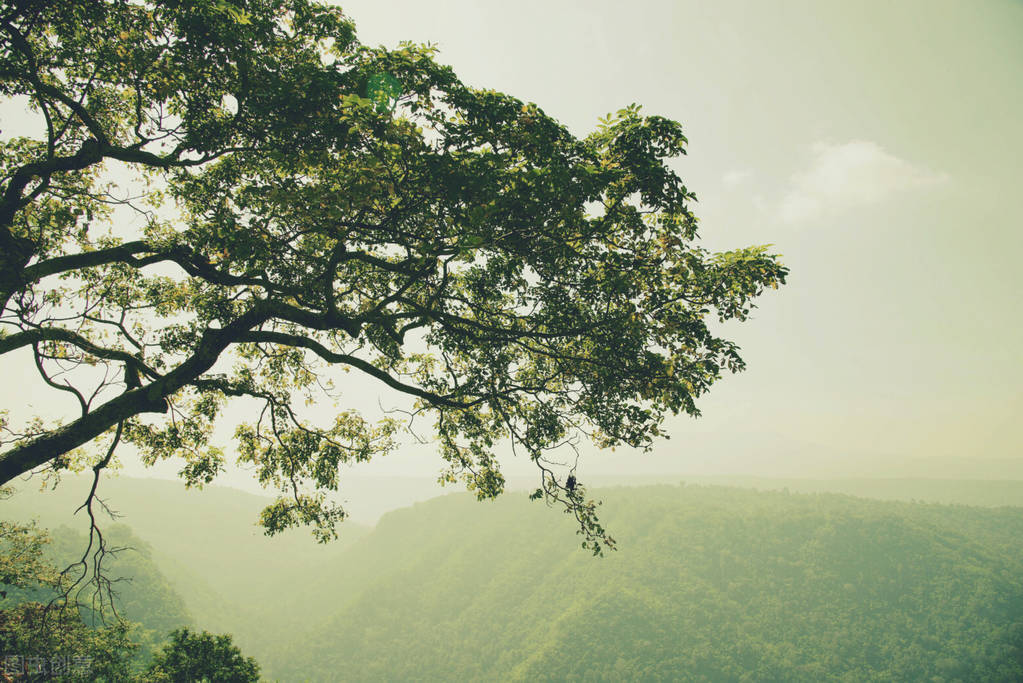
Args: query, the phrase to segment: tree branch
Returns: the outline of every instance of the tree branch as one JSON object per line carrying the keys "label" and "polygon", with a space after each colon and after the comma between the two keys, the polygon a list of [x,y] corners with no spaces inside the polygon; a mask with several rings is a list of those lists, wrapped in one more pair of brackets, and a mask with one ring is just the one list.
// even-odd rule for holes
{"label": "tree branch", "polygon": [[[102,266],[120,262],[139,268],[161,262],[173,262],[182,268],[188,275],[200,278],[212,283],[227,286],[254,286],[295,296],[303,292],[275,284],[263,277],[257,277],[251,274],[235,275],[218,270],[207,260],[185,245],[175,245],[163,251],[157,250],[146,241],[138,240],[103,249],[56,257],[32,265],[24,269],[23,280],[25,284],[35,282],[47,276],[85,268]],[[141,258],[136,258],[140,254],[149,254]]]}
{"label": "tree branch", "polygon": [[150,368],[140,359],[124,351],[100,347],[81,335],[73,331],[55,327],[48,328],[38,328],[0,337],[0,354],[7,353],[18,348],[39,343],[45,341],[58,341],[71,344],[79,348],[86,353],[102,359],[119,361],[130,366],[139,372],[153,379],[158,379],[161,375]]}
{"label": "tree branch", "polygon": [[206,330],[203,334],[192,355],[172,371],[146,386],[128,390],[78,419],[0,454],[0,486],[5,483],[53,459],[55,455],[68,452],[87,443],[118,423],[131,417],[147,412],[162,413],[168,409],[167,399],[177,391],[199,377],[211,368],[224,350],[246,331],[266,321],[271,315],[262,301],[223,328]]}
{"label": "tree branch", "polygon": [[452,394],[440,395],[399,381],[386,372],[366,361],[351,355],[333,352],[318,342],[303,336],[271,331],[251,331],[240,335],[237,342],[270,343],[311,350],[319,357],[329,362],[344,364],[354,367],[380,380],[389,386],[401,392],[422,398],[436,405],[442,405],[454,408],[469,408],[480,403],[482,399],[470,402],[465,402],[454,399]]}

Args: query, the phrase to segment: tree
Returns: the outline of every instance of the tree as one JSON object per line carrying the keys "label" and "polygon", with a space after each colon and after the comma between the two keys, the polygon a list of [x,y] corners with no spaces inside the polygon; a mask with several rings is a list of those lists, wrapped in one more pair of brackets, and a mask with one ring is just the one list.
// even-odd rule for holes
{"label": "tree", "polygon": [[[54,584],[58,581],[58,574],[43,558],[43,548],[49,541],[48,534],[36,527],[34,523],[26,525],[0,519],[0,584],[5,587],[26,588]],[[0,593],[0,599],[7,599],[7,590]]]}
{"label": "tree", "polygon": [[51,600],[47,605],[33,598],[45,598],[58,591],[62,574],[45,559],[44,548],[51,541],[48,534],[32,525],[23,525],[0,520],[0,651],[3,673],[30,677],[26,680],[51,680],[51,677],[69,681],[128,680],[132,654],[137,647],[129,637],[129,623],[120,620],[91,627],[84,622],[79,604]]}
{"label": "tree", "polygon": [[242,683],[259,681],[259,666],[253,658],[243,656],[239,649],[233,645],[230,635],[213,635],[204,631],[200,634],[191,633],[188,629],[179,629],[170,633],[170,642],[154,656],[152,664],[142,678],[147,681],[157,681],[192,682],[207,681],[211,683]]}
{"label": "tree", "polygon": [[4,421],[0,484],[29,471],[92,466],[97,478],[121,441],[134,444],[145,463],[180,455],[187,483],[210,482],[223,465],[224,453],[211,444],[210,433],[227,401],[248,401],[254,418],[236,430],[237,456],[282,495],[261,517],[268,533],[307,523],[325,540],[345,511],[325,502],[324,492],[337,488],[339,465],[368,459],[392,448],[399,421],[342,410],[330,425],[312,422],[297,399],[315,396],[333,367],[364,373],[412,400],[409,413],[431,418],[449,482],[462,478],[481,499],[498,495],[505,484],[493,455],[506,438],[538,466],[537,498],[564,503],[594,552],[610,543],[571,467],[556,467],[549,452],[584,434],[600,446],[650,447],[668,414],[699,414],[695,401],[724,372],[744,367],[736,345],[710,329],[707,318],[744,320],[763,289],[784,283],[787,269],[762,246],[712,254],[698,245],[692,195],[669,164],[688,143],[678,123],[629,106],[602,120],[595,132],[578,139],[531,103],[462,84],[428,46],[404,44],[393,50],[362,46],[342,11],[305,0],[85,1],[13,0],[0,11],[0,97],[32,107],[40,134],[2,141],[0,212],[0,353],[32,360],[46,385],[70,398],[76,410],[55,423]]}

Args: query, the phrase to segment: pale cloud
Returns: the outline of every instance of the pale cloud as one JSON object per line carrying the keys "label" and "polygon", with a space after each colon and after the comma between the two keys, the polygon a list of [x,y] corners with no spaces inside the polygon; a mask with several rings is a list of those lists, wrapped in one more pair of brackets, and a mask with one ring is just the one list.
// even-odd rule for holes
{"label": "pale cloud", "polygon": [[752,171],[748,169],[734,169],[725,173],[722,178],[722,183],[725,187],[734,188],[748,180],[752,175]]}
{"label": "pale cloud", "polygon": [[835,212],[878,203],[896,194],[947,182],[947,176],[912,164],[891,154],[873,142],[860,140],[841,143],[816,143],[811,147],[812,157],[810,167],[804,171],[793,175],[788,192],[783,197],[779,206],[779,215],[785,222],[799,222]]}

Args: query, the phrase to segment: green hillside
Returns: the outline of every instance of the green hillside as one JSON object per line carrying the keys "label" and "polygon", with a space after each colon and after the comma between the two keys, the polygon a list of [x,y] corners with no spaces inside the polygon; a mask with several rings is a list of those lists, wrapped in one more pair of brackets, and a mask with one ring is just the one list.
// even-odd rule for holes
{"label": "green hillside", "polygon": [[577,551],[569,525],[541,506],[510,497],[482,507],[467,496],[447,497],[390,514],[339,563],[336,583],[338,611],[332,618],[260,657],[267,674],[289,680],[643,679],[648,680],[1020,680],[1023,670],[1023,511],[877,502],[832,495],[794,495],[691,486],[607,490],[603,493],[607,522],[620,541],[620,551],[600,561]]}
{"label": "green hillside", "polygon": [[[600,490],[603,518],[621,549],[600,560],[580,551],[571,520],[515,491],[493,503],[479,503],[469,495],[448,495],[385,514],[374,529],[345,525],[341,542],[321,547],[305,533],[267,540],[251,524],[265,499],[238,491],[212,488],[196,494],[170,482],[122,479],[106,483],[103,493],[134,533],[109,522],[109,534],[141,550],[118,560],[137,578],[121,596],[126,616],[146,623],[155,638],[179,623],[231,634],[245,653],[258,659],[268,680],[710,680],[790,681],[843,680],[1011,681],[1023,679],[1023,509],[870,500],[835,494],[805,494],[707,486],[641,486]],[[3,518],[38,518],[45,526],[68,522],[79,493],[74,485],[50,492],[23,491],[0,505]],[[69,530],[55,532],[54,550],[66,554],[82,544]]]}

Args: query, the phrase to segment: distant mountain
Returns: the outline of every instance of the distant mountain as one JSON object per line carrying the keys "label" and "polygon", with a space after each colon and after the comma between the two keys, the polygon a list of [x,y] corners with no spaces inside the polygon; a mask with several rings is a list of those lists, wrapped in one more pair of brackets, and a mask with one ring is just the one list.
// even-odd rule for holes
{"label": "distant mountain", "polygon": [[1023,511],[867,501],[843,496],[753,492],[719,487],[665,487],[601,490],[607,524],[620,540],[620,550],[601,560],[580,552],[569,519],[515,496],[481,505],[468,496],[449,496],[386,515],[373,533],[357,542],[335,566],[336,583],[324,586],[323,600],[337,605],[335,615],[261,654],[266,674],[286,680],[636,680],[1021,680],[1023,671]]}
{"label": "distant mountain", "polygon": [[967,479],[986,480],[1012,480],[1023,481],[1023,457],[965,457],[937,456],[935,457],[907,458],[890,462],[883,476],[910,477],[924,477],[967,480]]}
{"label": "distant mountain", "polygon": [[[703,479],[774,491],[764,492],[710,486],[648,485],[655,476],[626,478],[636,486],[596,489],[605,523],[619,541],[620,551],[596,560],[580,550],[570,518],[524,498],[525,482],[511,481],[509,494],[495,502],[479,503],[466,494],[447,495],[384,514],[375,529],[344,523],[339,543],[318,546],[305,531],[268,540],[253,523],[268,498],[216,487],[187,492],[177,481],[105,479],[100,492],[141,541],[200,629],[233,633],[238,646],[261,662],[265,676],[277,680],[518,679],[620,678],[715,680],[1019,680],[1023,675],[1023,508],[963,507],[966,502],[1019,506],[1023,498],[1023,483],[937,480],[790,480],[741,477]],[[20,519],[36,518],[49,527],[71,523],[87,482],[71,479],[55,491],[23,490],[0,505],[0,517]],[[428,495],[433,483],[379,478],[371,488],[379,511]],[[864,500],[849,495],[955,502],[957,506]]]}
{"label": "distant mountain", "polygon": [[760,477],[722,476],[718,477],[685,477],[687,483],[720,485],[771,491],[785,490],[804,493],[838,493],[866,498],[896,501],[911,501],[991,507],[1008,506],[1023,507],[1023,481],[1003,480],[896,478],[788,479]]}

